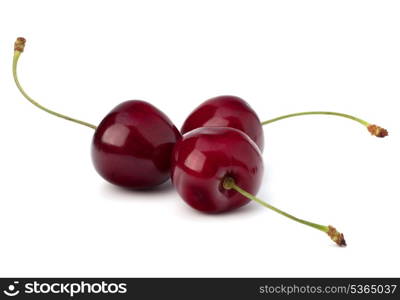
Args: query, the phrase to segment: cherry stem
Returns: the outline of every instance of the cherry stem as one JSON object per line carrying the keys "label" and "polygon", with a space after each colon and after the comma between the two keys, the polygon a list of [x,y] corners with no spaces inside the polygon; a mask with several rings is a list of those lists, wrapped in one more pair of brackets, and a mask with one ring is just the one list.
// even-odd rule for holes
{"label": "cherry stem", "polygon": [[237,186],[233,178],[231,177],[225,177],[223,181],[223,186],[226,190],[232,189],[236,191],[245,197],[258,203],[265,207],[270,209],[288,218],[297,222],[327,233],[330,238],[339,246],[346,246],[346,242],[345,242],[343,234],[337,231],[334,227],[330,225],[326,226],[307,221],[296,217],[281,210],[267,203]]}
{"label": "cherry stem", "polygon": [[284,115],[279,117],[268,120],[261,123],[262,125],[266,125],[283,119],[299,116],[308,115],[332,115],[341,117],[353,120],[361,124],[366,127],[371,134],[372,135],[379,137],[384,137],[388,135],[388,131],[385,129],[379,126],[371,124],[364,120],[354,116],[342,113],[337,112],[323,111],[310,111],[306,112],[302,112]]}
{"label": "cherry stem", "polygon": [[95,129],[97,128],[96,126],[86,122],[58,113],[47,108],[43,106],[31,98],[24,90],[19,82],[17,72],[17,67],[19,58],[21,54],[24,50],[26,39],[19,37],[16,41],[14,47],[13,65],[12,67],[14,80],[17,87],[23,96],[34,105],[50,114],[85,126]]}

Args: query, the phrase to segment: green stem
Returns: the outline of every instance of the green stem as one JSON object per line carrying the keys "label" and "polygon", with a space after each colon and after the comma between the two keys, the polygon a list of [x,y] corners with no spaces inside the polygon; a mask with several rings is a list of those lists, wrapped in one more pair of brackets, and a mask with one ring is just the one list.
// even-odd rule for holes
{"label": "green stem", "polygon": [[274,211],[292,220],[324,232],[328,234],[331,238],[334,241],[340,246],[345,246],[346,244],[344,239],[343,234],[339,233],[335,228],[329,225],[329,226],[322,225],[304,220],[296,217],[277,208],[267,203],[237,186],[233,178],[231,177],[225,177],[223,183],[223,187],[226,189],[233,189],[239,193],[243,196],[260,204],[265,207]]}
{"label": "green stem", "polygon": [[261,121],[261,125],[265,125],[268,124],[284,119],[298,116],[309,115],[332,115],[341,117],[356,121],[366,127],[367,129],[371,134],[372,135],[377,137],[382,138],[388,135],[388,131],[386,129],[376,125],[368,123],[368,122],[357,117],[350,115],[342,113],[325,111],[311,111],[307,112],[302,112],[284,115],[279,117],[275,118],[262,122]]}
{"label": "green stem", "polygon": [[20,55],[22,53],[23,49],[22,50],[15,50],[14,53],[12,71],[13,69],[13,75],[15,83],[17,87],[23,96],[34,105],[39,108],[47,112],[48,113],[61,118],[89,127],[96,130],[96,126],[86,122],[58,113],[47,108],[43,106],[31,98],[24,90],[19,82],[17,72],[17,66]]}
{"label": "green stem", "polygon": [[280,120],[292,117],[300,116],[305,115],[333,115],[342,117],[353,120],[365,126],[369,126],[371,124],[361,119],[354,116],[342,113],[325,111],[310,111],[308,112],[302,112],[285,115],[275,118],[265,121],[260,124],[264,125],[269,124]]}

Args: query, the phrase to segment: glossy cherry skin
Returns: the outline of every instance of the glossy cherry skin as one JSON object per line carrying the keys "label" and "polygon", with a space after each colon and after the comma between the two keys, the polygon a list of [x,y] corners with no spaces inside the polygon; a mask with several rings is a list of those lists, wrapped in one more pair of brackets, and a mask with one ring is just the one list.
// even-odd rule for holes
{"label": "glossy cherry skin", "polygon": [[223,181],[226,176],[232,177],[238,186],[252,194],[256,194],[260,186],[263,174],[262,156],[258,147],[246,134],[236,129],[225,127],[202,127],[189,132],[183,136],[182,140],[178,141],[174,147],[172,159],[172,181],[176,189],[185,202],[195,209],[207,213],[219,213],[229,211],[247,204],[250,200],[233,190],[228,190],[223,187]]}
{"label": "glossy cherry skin", "polygon": [[264,143],[264,137],[262,125],[256,113],[249,105],[249,104],[239,97],[226,95],[209,99],[196,108],[188,117],[185,121],[181,129],[181,133],[184,134],[196,128],[203,127],[230,127],[235,128],[244,132],[256,143],[261,151],[263,151]]}
{"label": "glossy cherry skin", "polygon": [[180,133],[165,114],[152,105],[146,102],[138,100],[130,100],[122,103],[115,107],[101,122],[97,128],[94,135],[92,145],[92,159],[96,170],[106,180],[116,185],[126,187],[140,189],[151,188],[164,182],[170,178],[170,165],[172,151],[175,144],[181,137]]}

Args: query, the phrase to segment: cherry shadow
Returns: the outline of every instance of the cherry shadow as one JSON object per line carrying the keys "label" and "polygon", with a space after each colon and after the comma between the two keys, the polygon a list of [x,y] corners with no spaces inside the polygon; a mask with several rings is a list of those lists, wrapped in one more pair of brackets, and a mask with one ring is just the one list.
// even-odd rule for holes
{"label": "cherry shadow", "polygon": [[209,218],[216,219],[235,218],[238,216],[246,216],[255,215],[260,208],[258,205],[254,204],[250,202],[250,203],[237,209],[231,211],[219,213],[204,213],[196,210],[192,208],[188,205],[186,204],[179,208],[180,212],[179,213],[196,219],[198,218],[205,219]]}
{"label": "cherry shadow", "polygon": [[166,198],[170,198],[161,196],[171,195],[176,192],[176,196],[179,197],[174,188],[170,180],[160,185],[150,189],[138,189],[119,187],[115,185],[105,182],[102,187],[102,192],[108,197],[113,198],[124,199],[128,199],[133,201],[138,199],[142,199],[146,198],[146,200],[151,199],[157,200],[158,199],[163,199],[164,202]]}
{"label": "cherry shadow", "polygon": [[[149,201],[180,201],[184,201],[176,191],[170,179],[168,181],[160,185],[150,189],[136,189],[119,187],[104,181],[102,188],[102,193],[106,195],[109,199],[121,201],[140,201],[144,200]],[[182,214],[195,218],[217,218],[219,219],[230,218],[238,216],[247,216],[256,215],[264,212],[265,208],[251,201],[248,204],[237,209],[231,211],[220,213],[204,213],[191,208],[188,204],[183,204],[179,210]],[[267,199],[267,194],[265,190],[260,194],[260,198]]]}

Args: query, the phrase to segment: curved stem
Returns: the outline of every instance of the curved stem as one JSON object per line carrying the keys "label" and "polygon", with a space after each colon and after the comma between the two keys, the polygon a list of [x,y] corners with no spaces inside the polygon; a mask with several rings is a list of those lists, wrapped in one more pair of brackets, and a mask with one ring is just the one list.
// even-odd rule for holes
{"label": "curved stem", "polygon": [[371,125],[367,122],[357,117],[342,113],[325,111],[310,111],[308,112],[302,112],[284,115],[279,117],[268,120],[261,123],[263,125],[264,125],[278,121],[284,119],[297,116],[308,115],[333,115],[342,117],[350,119],[355,121],[365,126]]}
{"label": "curved stem", "polygon": [[61,118],[89,127],[96,130],[96,126],[86,122],[58,113],[47,108],[43,106],[31,98],[24,90],[19,82],[18,78],[17,69],[18,61],[21,53],[23,53],[25,40],[22,38],[18,38],[15,45],[15,48],[13,60],[13,64],[12,68],[14,80],[17,87],[23,96],[34,105],[39,108],[47,112],[48,113]]}
{"label": "curved stem", "polygon": [[279,117],[275,118],[262,122],[261,121],[261,125],[265,125],[284,119],[298,116],[309,115],[332,115],[341,117],[349,119],[357,122],[366,127],[371,134],[377,137],[384,137],[388,135],[388,131],[385,129],[379,126],[370,123],[364,120],[354,116],[342,113],[337,112],[323,111],[310,111],[306,112],[302,112],[284,115]]}
{"label": "curved stem", "polygon": [[233,178],[231,177],[225,177],[223,183],[223,187],[226,189],[232,189],[236,191],[245,197],[258,203],[265,207],[274,211],[292,220],[297,222],[327,233],[332,240],[340,246],[346,246],[346,242],[345,242],[343,234],[337,231],[334,227],[330,225],[326,226],[311,222],[298,218],[275,207],[267,203],[237,186]]}

